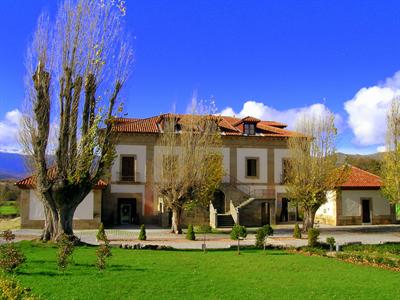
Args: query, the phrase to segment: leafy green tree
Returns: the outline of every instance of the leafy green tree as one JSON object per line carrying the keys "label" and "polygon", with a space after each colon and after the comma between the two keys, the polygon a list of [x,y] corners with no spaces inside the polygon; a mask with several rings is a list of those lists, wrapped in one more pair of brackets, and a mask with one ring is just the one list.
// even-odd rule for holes
{"label": "leafy green tree", "polygon": [[393,99],[393,100],[387,116],[386,150],[383,161],[382,174],[382,178],[384,185],[382,189],[383,195],[392,203],[400,203],[400,99],[398,98]]}
{"label": "leafy green tree", "polygon": [[337,165],[336,146],[336,142],[337,130],[334,123],[334,116],[331,112],[317,116],[310,114],[303,114],[298,120],[296,126],[296,131],[302,133],[291,137],[288,141],[288,145],[290,156],[286,177],[286,192],[292,203],[297,204],[304,212],[303,227],[303,231],[307,231],[314,226],[314,221],[316,212],[321,205],[326,202],[326,192],[334,189],[338,183],[346,178],[346,170]]}

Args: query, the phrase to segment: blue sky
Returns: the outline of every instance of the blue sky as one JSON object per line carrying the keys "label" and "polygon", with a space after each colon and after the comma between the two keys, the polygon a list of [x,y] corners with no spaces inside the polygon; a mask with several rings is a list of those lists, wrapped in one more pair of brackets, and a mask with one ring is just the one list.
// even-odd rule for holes
{"label": "blue sky", "polygon": [[[144,117],[173,110],[184,113],[194,93],[200,99],[214,98],[220,111],[238,115],[252,114],[256,116],[286,122],[291,126],[299,112],[308,111],[320,112],[329,109],[337,115],[340,130],[339,149],[347,152],[360,153],[373,153],[382,145],[385,123],[385,110],[392,97],[400,93],[400,64],[400,3],[396,1],[296,1],[193,1],[139,1],[127,0],[127,27],[134,37],[135,60],[133,74],[124,91],[126,113],[132,117]],[[23,98],[24,55],[38,16],[44,7],[54,13],[58,1],[48,0],[3,0],[0,10],[0,150],[13,150],[12,143],[15,132]]]}

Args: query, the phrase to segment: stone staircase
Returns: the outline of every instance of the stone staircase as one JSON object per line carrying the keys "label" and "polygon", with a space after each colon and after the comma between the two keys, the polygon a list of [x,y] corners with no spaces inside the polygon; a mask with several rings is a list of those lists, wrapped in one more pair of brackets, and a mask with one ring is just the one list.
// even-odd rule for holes
{"label": "stone staircase", "polygon": [[218,223],[217,223],[219,228],[228,228],[233,227],[233,226],[235,223],[231,214],[229,213],[227,214],[218,214],[217,217]]}
{"label": "stone staircase", "polygon": [[[275,189],[259,190],[251,190],[251,188],[237,181],[237,179],[232,177],[229,183],[223,183],[220,189],[224,193],[226,198],[230,203],[230,208],[229,212],[223,214],[219,213],[213,208],[214,211],[210,211],[210,219],[213,218],[214,222],[218,228],[226,228],[232,227],[236,223],[240,224],[239,217],[239,211],[245,212],[252,209],[251,207],[258,204],[257,200],[263,199],[270,198],[275,196]],[[241,188],[237,187],[241,184]]]}

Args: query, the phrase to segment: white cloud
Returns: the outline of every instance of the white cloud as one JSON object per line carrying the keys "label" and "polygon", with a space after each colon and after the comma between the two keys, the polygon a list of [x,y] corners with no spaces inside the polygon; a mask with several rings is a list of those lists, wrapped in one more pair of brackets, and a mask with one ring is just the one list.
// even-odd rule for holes
{"label": "white cloud", "polygon": [[5,152],[21,152],[21,148],[18,141],[19,131],[22,114],[18,109],[14,109],[14,110],[7,112],[3,120],[0,120],[0,151]]}
{"label": "white cloud", "polygon": [[[231,107],[227,107],[220,112],[221,115],[235,116],[240,117],[252,116],[264,120],[269,120],[281,122],[287,124],[289,128],[293,129],[296,122],[300,115],[305,113],[318,116],[319,115],[324,114],[330,111],[324,104],[320,103],[313,104],[309,106],[298,108],[294,108],[286,110],[278,110],[272,107],[268,106],[263,103],[254,101],[248,101],[243,104],[243,107],[240,112],[236,113]],[[335,114],[335,124],[340,130],[342,126],[342,120],[341,115]]]}
{"label": "white cloud", "polygon": [[354,143],[362,146],[377,145],[384,143],[386,127],[386,119],[387,111],[393,98],[400,96],[400,70],[393,75],[395,76],[388,78],[383,82],[371,87],[362,87],[351,100],[345,102],[344,107],[346,111],[349,115],[348,120],[348,125],[352,130],[355,137]]}
{"label": "white cloud", "polygon": [[384,145],[380,146],[377,147],[377,152],[385,152],[386,150],[386,146]]}

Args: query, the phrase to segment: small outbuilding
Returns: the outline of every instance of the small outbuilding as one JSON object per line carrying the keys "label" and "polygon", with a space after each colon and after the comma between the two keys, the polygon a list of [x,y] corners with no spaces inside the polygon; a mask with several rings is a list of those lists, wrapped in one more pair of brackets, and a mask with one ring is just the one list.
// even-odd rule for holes
{"label": "small outbuilding", "polygon": [[[35,190],[35,178],[31,176],[17,182],[16,185],[21,189],[20,204],[21,228],[32,228],[39,229],[43,228],[45,219],[43,203],[39,200]],[[101,221],[102,191],[108,186],[102,179],[97,184],[79,205],[76,210],[74,216],[74,229],[97,229]]]}
{"label": "small outbuilding", "polygon": [[369,172],[350,165],[349,175],[346,181],[337,186],[335,190],[327,192],[327,202],[320,207],[316,214],[315,220],[320,223],[334,225],[350,225],[373,224],[390,224],[398,222],[396,219],[395,206],[382,196],[381,189],[383,183],[380,177]]}

